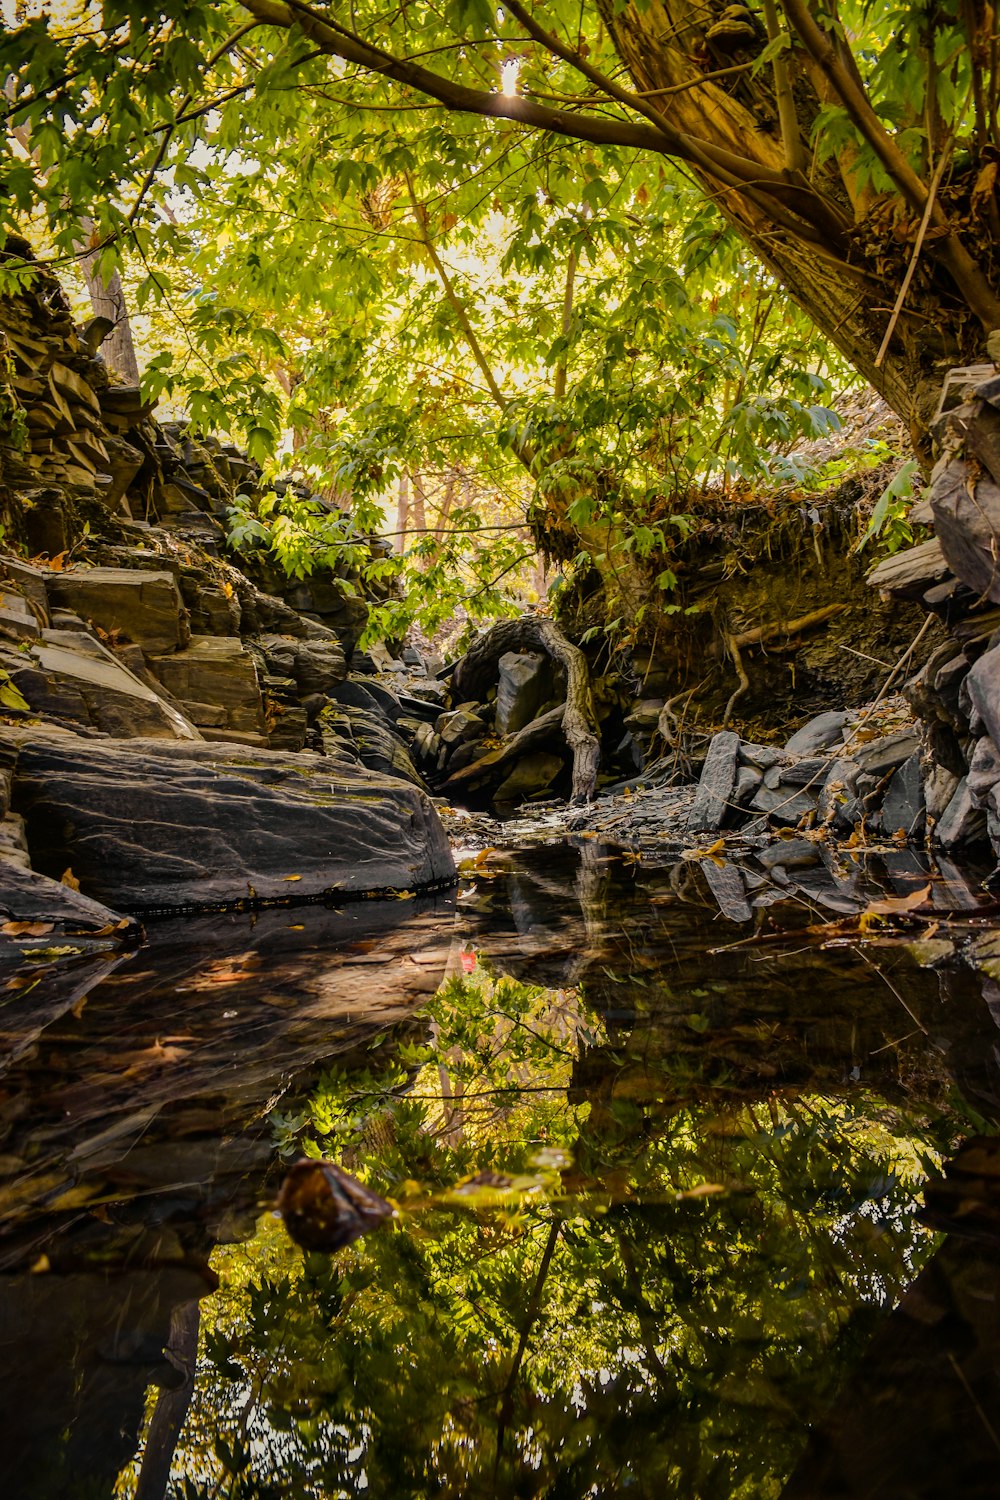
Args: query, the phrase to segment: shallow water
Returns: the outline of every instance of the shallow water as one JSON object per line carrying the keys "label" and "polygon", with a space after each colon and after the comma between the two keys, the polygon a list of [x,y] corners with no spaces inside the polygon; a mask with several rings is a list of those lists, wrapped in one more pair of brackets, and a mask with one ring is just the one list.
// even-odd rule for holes
{"label": "shallow water", "polygon": [[[20,1496],[639,1496],[720,1497],[1000,1494],[1000,1350],[993,1243],[934,1233],[920,1221],[922,1185],[965,1135],[992,1130],[1000,1105],[995,983],[959,963],[923,969],[907,943],[818,945],[801,891],[767,908],[765,941],[721,919],[696,868],[653,868],[583,841],[487,858],[456,897],[219,916],[156,926],[137,954],[5,972],[0,1333],[5,1493]],[[287,1163],[304,1152],[331,1156],[396,1206],[396,1218],[335,1254],[302,1254],[269,1209]],[[927,876],[908,856],[888,868],[862,865],[852,892],[904,891]]]}

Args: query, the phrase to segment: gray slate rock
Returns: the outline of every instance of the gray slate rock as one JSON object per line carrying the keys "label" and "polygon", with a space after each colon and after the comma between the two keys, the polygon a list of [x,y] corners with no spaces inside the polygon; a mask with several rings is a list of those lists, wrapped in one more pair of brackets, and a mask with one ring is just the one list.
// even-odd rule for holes
{"label": "gray slate rock", "polygon": [[843,737],[842,732],[848,717],[847,712],[843,710],[832,710],[817,716],[793,734],[784,747],[786,751],[793,754],[808,756],[841,742]]}
{"label": "gray slate rock", "polygon": [[1000,753],[988,735],[978,739],[970,764],[968,778],[969,791],[975,805],[981,807],[985,806],[990,791],[1000,780]]}
{"label": "gray slate rock", "polygon": [[919,730],[914,726],[866,743],[860,743],[856,740],[850,744],[850,756],[857,761],[863,772],[873,776],[879,776],[903,764],[920,746]]}
{"label": "gray slate rock", "polygon": [[[363,766],[369,770],[401,778],[425,791],[425,783],[413,763],[404,741],[391,722],[380,711],[358,707],[351,704],[339,704],[335,724],[331,722],[331,711],[326,709],[319,719],[327,752],[335,755],[349,752]],[[347,722],[345,734],[344,717]],[[333,733],[328,733],[328,724]]]}
{"label": "gray slate rock", "polygon": [[819,794],[817,811],[819,821],[832,827],[835,832],[851,832],[862,817],[864,810],[858,795],[858,779],[860,768],[855,760],[845,758],[831,762]]}
{"label": "gray slate rock", "polygon": [[517,732],[536,717],[543,704],[553,694],[553,672],[549,657],[535,653],[521,653],[512,651],[504,654],[499,660],[498,669],[499,674],[496,707],[496,728],[500,735]]}
{"label": "gray slate rock", "polygon": [[984,814],[973,801],[967,778],[962,778],[953,796],[934,830],[933,837],[934,843],[944,849],[956,849],[982,842],[986,832],[986,822]]}
{"label": "gray slate rock", "polygon": [[135,941],[142,935],[139,924],[56,879],[45,876],[7,859],[0,859],[0,920],[52,924],[55,931],[47,935],[30,935],[0,934],[0,951],[13,944],[20,948],[58,945],[61,938],[83,935],[92,937],[108,928],[124,924],[120,931],[108,935],[110,947]]}
{"label": "gray slate rock", "polygon": [[964,686],[973,707],[994,744],[1000,747],[1000,647],[995,647],[979,657],[967,674]]}
{"label": "gray slate rock", "polygon": [[486,732],[486,723],[471,707],[462,706],[452,712],[441,715],[436,721],[435,728],[445,746],[453,746],[463,742],[482,738]]}
{"label": "gray slate rock", "polygon": [[933,472],[930,493],[936,533],[944,557],[954,574],[976,592],[1000,604],[1000,575],[995,556],[995,540],[1000,531],[1000,486],[985,472],[974,478],[966,461],[960,455],[941,460]]}
{"label": "gray slate rock", "polygon": [[739,748],[739,760],[740,764],[752,767],[763,772],[778,764],[784,764],[788,758],[785,751],[776,747],[757,744],[753,742],[741,741]]}
{"label": "gray slate rock", "polygon": [[20,746],[14,781],[14,807],[25,817],[34,867],[56,879],[70,866],[87,896],[129,913],[161,908],[218,906],[249,899],[278,900],[325,895],[357,895],[385,888],[413,889],[453,877],[454,865],[443,828],[427,796],[411,785],[327,757],[200,744],[174,745],[158,741],[104,742],[81,740],[74,736],[10,730],[6,737]]}
{"label": "gray slate rock", "polygon": [[304,697],[314,693],[327,693],[345,678],[347,669],[343,648],[336,639],[322,640],[303,640],[272,635],[263,636],[260,643],[270,670],[293,679],[300,696]]}
{"label": "gray slate rock", "polygon": [[98,640],[81,628],[79,632],[46,630],[28,652],[11,651],[2,658],[14,684],[35,712],[118,737],[161,737],[173,739],[199,739],[199,734],[190,718],[136,676]]}
{"label": "gray slate rock", "polygon": [[812,841],[804,839],[788,839],[779,842],[759,852],[756,857],[759,864],[766,870],[771,872],[778,868],[789,870],[805,869],[821,863],[821,853]]}
{"label": "gray slate rock", "polygon": [[713,737],[702,771],[695,799],[686,821],[687,832],[711,831],[720,827],[732,800],[735,787],[737,759],[740,746],[739,736],[733,731],[722,731]]}
{"label": "gray slate rock", "polygon": [[819,794],[780,787],[772,789],[762,784],[751,804],[751,810],[765,814],[770,825],[777,827],[795,827],[806,817],[816,812]]}
{"label": "gray slate rock", "polygon": [[723,916],[733,922],[743,922],[751,920],[753,914],[747,898],[743,877],[739,869],[728,861],[718,865],[713,858],[699,861],[699,866]]}
{"label": "gray slate rock", "polygon": [[909,840],[921,840],[926,822],[926,810],[919,753],[914,752],[892,776],[883,801],[880,819],[881,832],[889,838],[902,830]]}
{"label": "gray slate rock", "polygon": [[564,767],[564,758],[543,752],[535,752],[522,758],[498,788],[493,798],[495,804],[507,804],[522,801],[548,789]]}

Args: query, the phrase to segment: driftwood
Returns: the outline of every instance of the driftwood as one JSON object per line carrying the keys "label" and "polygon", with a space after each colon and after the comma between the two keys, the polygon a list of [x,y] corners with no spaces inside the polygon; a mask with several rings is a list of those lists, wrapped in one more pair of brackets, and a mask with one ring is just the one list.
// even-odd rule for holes
{"label": "driftwood", "polygon": [[454,772],[443,785],[447,788],[472,780],[487,770],[494,769],[520,757],[549,738],[550,734],[563,723],[566,704],[560,704],[529,723],[515,733],[506,737],[499,747]]}
{"label": "driftwood", "polygon": [[[566,674],[566,699],[561,711],[563,732],[573,754],[572,796],[574,801],[588,800],[593,796],[600,757],[600,748],[590,690],[588,665],[583,652],[571,643],[551,620],[530,615],[498,624],[473,645],[456,667],[452,684],[454,701],[481,700],[497,678],[500,658],[510,651],[541,650],[562,666]],[[476,768],[483,768],[481,760],[475,763]]]}

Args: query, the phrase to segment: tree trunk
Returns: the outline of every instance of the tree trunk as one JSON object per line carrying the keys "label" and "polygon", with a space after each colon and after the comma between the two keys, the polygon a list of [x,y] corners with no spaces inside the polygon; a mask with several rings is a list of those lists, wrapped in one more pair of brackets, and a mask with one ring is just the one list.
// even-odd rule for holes
{"label": "tree trunk", "polygon": [[453,678],[453,694],[458,700],[481,699],[497,679],[500,658],[511,650],[542,650],[565,669],[567,682],[565,707],[562,712],[562,729],[574,756],[572,791],[573,801],[587,801],[593,796],[600,759],[600,748],[590,690],[588,665],[583,652],[569,641],[552,621],[538,616],[525,616],[514,620],[501,622],[475,643],[457,665]]}
{"label": "tree trunk", "polygon": [[74,241],[74,249],[80,257],[80,267],[87,286],[95,316],[106,318],[114,325],[99,347],[107,364],[128,386],[139,386],[140,374],[124,291],[118,270],[114,270],[106,284],[101,276],[99,266],[99,253],[90,248],[89,239],[93,231],[93,223],[85,219],[81,223],[81,239]]}
{"label": "tree trunk", "polygon": [[[864,91],[851,58],[843,58],[820,31],[805,0],[784,0],[782,21],[795,44],[780,55],[782,73],[788,72],[799,130],[794,142],[787,90],[776,96],[775,67],[752,67],[768,39],[762,23],[741,48],[714,38],[724,7],[706,7],[695,0],[660,0],[623,6],[599,0],[601,13],[638,93],[647,95],[667,130],[699,147],[691,169],[753,251],[822,332],[920,437],[934,409],[943,368],[985,358],[985,334],[1000,323],[1000,302],[982,267],[991,264],[985,209],[969,214],[967,187],[951,182],[951,213],[931,202],[929,220],[938,227],[916,252],[920,200],[930,189],[911,171],[882,122],[864,115]],[[828,106],[853,106],[860,132],[896,173],[893,193],[877,193],[856,174],[859,146],[855,135],[824,163],[814,158],[806,174],[791,167],[788,153],[811,139],[818,114]],[[878,357],[909,262],[919,253],[920,267],[897,316],[889,351]],[[734,163],[750,160],[761,168],[757,181]],[[974,183],[980,164],[975,161],[962,172]],[[704,83],[705,74],[729,69],[728,74]],[[963,244],[959,244],[953,222],[962,222]],[[823,60],[823,45],[837,56]]]}

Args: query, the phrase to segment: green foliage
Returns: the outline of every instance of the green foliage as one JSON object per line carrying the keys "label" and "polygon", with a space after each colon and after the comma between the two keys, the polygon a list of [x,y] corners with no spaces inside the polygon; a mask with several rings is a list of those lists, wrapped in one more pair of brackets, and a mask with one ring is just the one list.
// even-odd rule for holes
{"label": "green foliage", "polygon": [[919,477],[919,465],[916,460],[909,460],[902,465],[877,499],[865,530],[857,544],[856,550],[860,551],[872,541],[878,540],[885,551],[891,554],[913,543],[913,533],[907,517],[915,497],[914,481]]}

